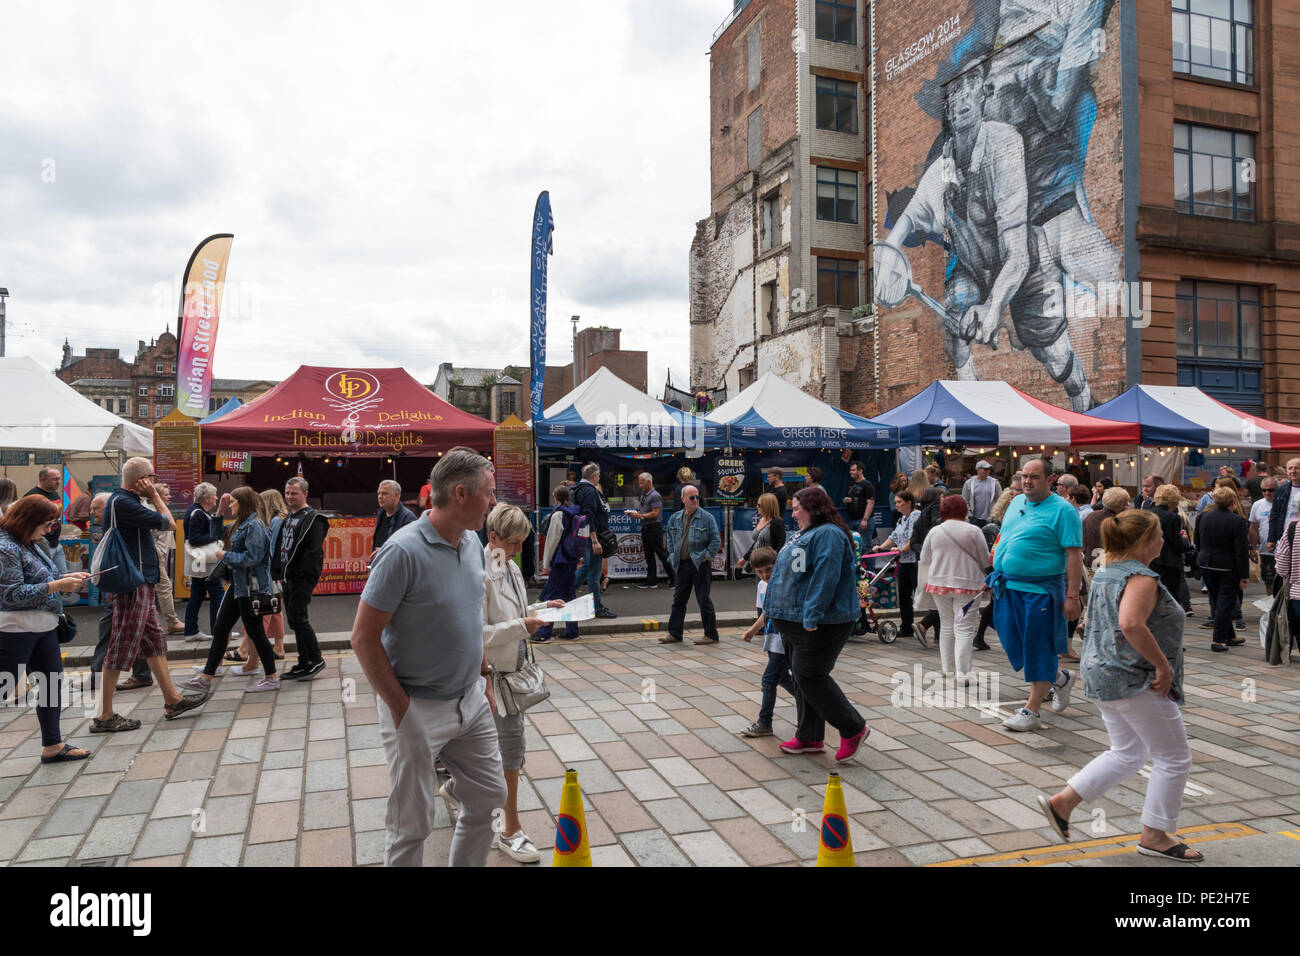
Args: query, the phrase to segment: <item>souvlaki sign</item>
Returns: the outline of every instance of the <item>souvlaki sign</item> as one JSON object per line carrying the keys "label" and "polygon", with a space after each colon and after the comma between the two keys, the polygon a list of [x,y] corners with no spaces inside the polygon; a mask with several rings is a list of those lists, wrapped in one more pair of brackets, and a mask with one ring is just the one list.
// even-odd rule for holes
{"label": "souvlaki sign", "polygon": [[960,29],[960,14],[955,14],[945,20],[938,26],[917,38],[885,61],[885,79],[890,80],[911,66],[923,60],[955,39]]}

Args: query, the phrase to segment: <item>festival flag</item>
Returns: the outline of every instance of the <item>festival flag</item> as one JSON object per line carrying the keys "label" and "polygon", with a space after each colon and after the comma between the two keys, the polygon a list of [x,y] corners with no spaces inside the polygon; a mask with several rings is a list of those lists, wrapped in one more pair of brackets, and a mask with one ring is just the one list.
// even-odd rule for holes
{"label": "festival flag", "polygon": [[66,466],[63,469],[62,495],[63,497],[63,514],[66,515],[71,504],[82,496],[83,493],[75,480]]}
{"label": "festival flag", "polygon": [[552,235],[554,227],[548,190],[539,194],[535,208],[531,248],[531,350],[530,415],[533,420],[540,418],[542,411],[546,353],[547,259],[552,253]]}
{"label": "festival flag", "polygon": [[203,418],[208,414],[216,340],[227,265],[233,238],[233,234],[215,234],[202,241],[192,254],[184,272],[178,324],[178,345],[176,409],[193,418]]}

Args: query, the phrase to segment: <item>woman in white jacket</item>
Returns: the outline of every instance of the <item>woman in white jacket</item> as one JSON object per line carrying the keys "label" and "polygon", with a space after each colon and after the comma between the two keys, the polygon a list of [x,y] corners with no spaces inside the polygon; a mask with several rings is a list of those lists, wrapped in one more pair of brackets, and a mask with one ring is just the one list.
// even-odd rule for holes
{"label": "woman in white jacket", "polygon": [[[939,642],[943,677],[956,675],[958,682],[969,682],[973,640],[979,621],[978,597],[983,590],[989,562],[989,549],[981,528],[967,522],[967,507],[962,495],[946,495],[940,505],[941,524],[926,535],[919,560],[920,576],[924,576],[926,600],[932,601],[940,617]],[[961,616],[961,610],[969,602],[972,608]]]}
{"label": "woman in white jacket", "polygon": [[[522,573],[513,558],[519,554],[530,528],[529,520],[520,509],[512,505],[497,504],[487,518],[488,543],[485,550],[485,578],[483,638],[486,657],[495,681],[502,675],[518,670],[525,660],[528,639],[545,623],[534,615],[544,607],[562,607],[565,602],[559,599],[529,605]],[[517,799],[519,776],[525,760],[524,714],[503,714],[502,695],[498,692],[494,712],[507,791],[503,826],[494,839],[494,845],[518,862],[538,862],[540,854],[524,830],[518,815]]]}

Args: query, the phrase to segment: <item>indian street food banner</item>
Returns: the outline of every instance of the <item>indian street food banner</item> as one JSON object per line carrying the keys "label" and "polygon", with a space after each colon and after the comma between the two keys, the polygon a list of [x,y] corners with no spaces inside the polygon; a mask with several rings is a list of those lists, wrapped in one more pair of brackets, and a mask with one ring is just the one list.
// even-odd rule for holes
{"label": "indian street food banner", "polygon": [[202,241],[191,255],[183,277],[183,289],[178,320],[178,344],[176,409],[194,420],[208,416],[214,355],[227,265],[233,239],[233,234],[216,234]]}

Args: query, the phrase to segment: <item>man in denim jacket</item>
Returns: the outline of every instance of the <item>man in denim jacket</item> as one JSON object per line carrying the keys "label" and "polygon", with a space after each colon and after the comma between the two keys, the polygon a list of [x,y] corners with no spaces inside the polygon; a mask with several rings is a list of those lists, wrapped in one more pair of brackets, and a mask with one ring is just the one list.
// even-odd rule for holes
{"label": "man in denim jacket", "polygon": [[712,567],[712,560],[721,547],[721,536],[716,520],[700,507],[700,493],[694,485],[685,485],[681,491],[683,508],[672,515],[667,526],[667,551],[673,570],[674,596],[667,634],[659,643],[681,642],[687,601],[693,587],[699,605],[705,636],[693,643],[698,645],[719,643],[719,637],[714,606],[710,596]]}

